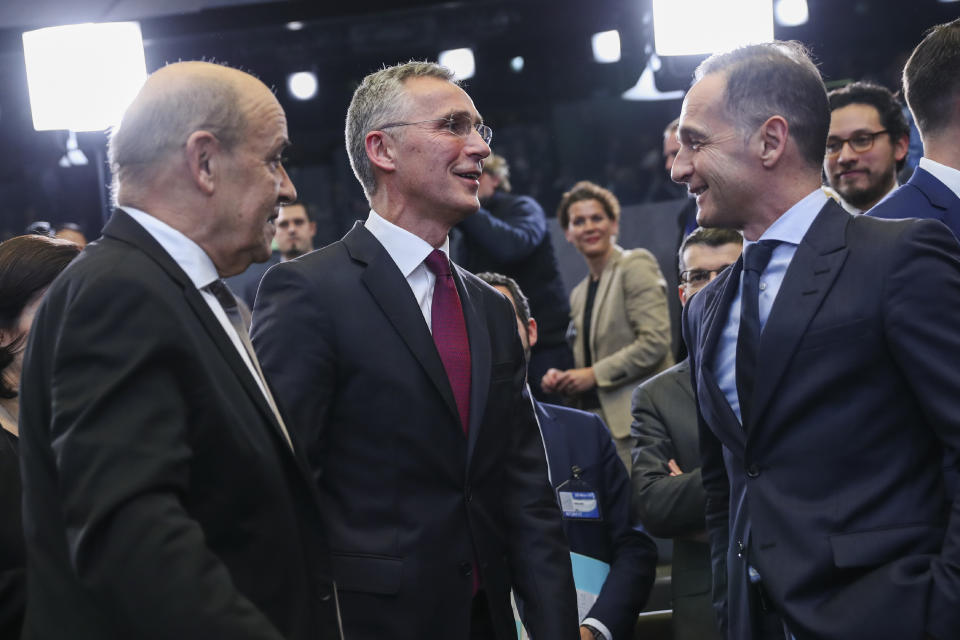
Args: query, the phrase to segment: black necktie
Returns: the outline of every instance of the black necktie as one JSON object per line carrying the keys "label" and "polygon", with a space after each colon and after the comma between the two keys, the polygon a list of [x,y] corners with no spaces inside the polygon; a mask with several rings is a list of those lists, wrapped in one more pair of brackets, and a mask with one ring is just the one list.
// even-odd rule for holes
{"label": "black necktie", "polygon": [[261,369],[242,315],[236,299],[222,279],[218,279],[205,287],[209,292],[213,294],[220,304],[244,347],[263,388],[265,397],[280,427],[287,442],[292,448],[292,444],[286,427],[273,398]]}
{"label": "black necktie", "polygon": [[760,339],[759,302],[759,284],[760,276],[770,260],[773,250],[778,243],[774,241],[760,241],[746,248],[743,259],[741,309],[736,354],[736,380],[742,424],[745,428],[748,424],[749,407],[754,387]]}

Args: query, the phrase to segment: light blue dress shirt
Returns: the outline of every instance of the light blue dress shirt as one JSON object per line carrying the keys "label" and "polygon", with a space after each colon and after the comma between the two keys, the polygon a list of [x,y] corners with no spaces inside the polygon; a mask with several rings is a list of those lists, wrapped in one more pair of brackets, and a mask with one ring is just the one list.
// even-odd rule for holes
{"label": "light blue dress shirt", "polygon": [[[760,275],[759,294],[759,318],[762,331],[796,250],[817,215],[829,198],[819,187],[790,208],[767,229],[758,240],[769,240],[778,241],[767,266]],[[737,417],[742,422],[736,383],[736,348],[740,322],[741,299],[743,284],[741,278],[736,295],[730,306],[729,313],[713,359],[712,370],[723,393]],[[745,241],[744,252],[755,242]]]}

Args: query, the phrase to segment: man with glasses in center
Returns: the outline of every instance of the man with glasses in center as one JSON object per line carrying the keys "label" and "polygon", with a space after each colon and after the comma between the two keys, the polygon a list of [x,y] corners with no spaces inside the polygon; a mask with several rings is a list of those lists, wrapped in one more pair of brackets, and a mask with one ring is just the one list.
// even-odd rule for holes
{"label": "man with glasses in center", "polygon": [[850,213],[863,213],[888,197],[897,187],[897,173],[903,167],[909,146],[909,129],[900,104],[891,92],[882,86],[861,82],[856,82],[828,93],[831,119],[823,165],[830,186],[839,203]]}
{"label": "man with glasses in center", "polygon": [[351,164],[368,197],[372,211],[339,242],[270,270],[262,281],[254,311],[253,340],[265,373],[294,435],[305,447],[319,492],[341,607],[345,637],[355,640],[442,638],[504,640],[517,637],[509,594],[512,586],[524,604],[528,629],[537,639],[579,639],[576,598],[559,509],[549,483],[543,445],[525,385],[525,361],[512,306],[501,294],[448,260],[448,231],[479,208],[479,181],[492,133],[448,69],[432,63],[411,62],[368,75],[357,88],[347,114],[346,143]]}

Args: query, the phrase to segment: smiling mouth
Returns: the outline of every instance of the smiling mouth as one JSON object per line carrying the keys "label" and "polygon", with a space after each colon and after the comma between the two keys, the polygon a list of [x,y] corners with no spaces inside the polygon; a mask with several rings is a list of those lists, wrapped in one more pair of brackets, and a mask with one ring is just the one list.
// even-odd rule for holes
{"label": "smiling mouth", "polygon": [[478,181],[481,174],[480,172],[458,172],[454,173],[459,177],[475,181]]}
{"label": "smiling mouth", "polygon": [[688,194],[692,197],[696,197],[698,198],[709,189],[705,185],[700,187],[694,188],[688,188]]}

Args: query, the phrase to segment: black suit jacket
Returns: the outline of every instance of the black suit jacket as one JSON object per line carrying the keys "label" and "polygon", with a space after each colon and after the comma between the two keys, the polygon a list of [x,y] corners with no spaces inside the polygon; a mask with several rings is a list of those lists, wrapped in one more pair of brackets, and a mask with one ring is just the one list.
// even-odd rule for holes
{"label": "black suit jacket", "polygon": [[576,606],[567,547],[560,525],[560,513],[547,478],[543,447],[524,385],[524,360],[513,309],[502,295],[458,267],[454,271],[469,336],[472,368],[469,438],[463,433],[450,384],[420,309],[397,265],[375,237],[359,222],[340,242],[270,269],[262,281],[254,313],[253,341],[290,426],[304,442],[323,505],[324,526],[330,540],[334,574],[339,586],[346,636],[351,640],[468,637],[474,560],[478,565],[499,639],[516,636],[508,595],[512,583],[527,605],[531,632],[539,639],[577,638]]}
{"label": "black suit jacket", "polygon": [[[707,493],[707,522],[713,544],[714,578],[720,578],[716,595],[727,604],[730,638],[756,638],[747,609],[747,562],[759,571],[770,597],[797,638],[923,638],[925,633],[941,640],[960,637],[960,502],[944,483],[943,453],[960,449],[960,330],[960,250],[955,239],[941,223],[927,220],[890,221],[847,214],[832,200],[821,210],[795,253],[762,333],[750,422],[742,428],[718,387],[712,362],[741,271],[739,262],[688,302],[684,324],[699,405],[703,480]],[[722,578],[728,581],[725,599]]]}
{"label": "black suit jacket", "polygon": [[960,198],[943,183],[927,171],[917,167],[908,182],[903,185],[889,198],[869,211],[868,216],[891,219],[904,218],[930,218],[940,220],[950,228],[954,235],[960,238]]}
{"label": "black suit jacket", "polygon": [[[696,403],[691,383],[689,361],[685,360],[641,384],[633,393],[631,435],[636,439],[632,475],[634,515],[655,536],[673,539],[671,586],[673,613],[672,623],[675,640],[705,640],[719,636],[716,617],[711,606],[711,568],[709,547],[705,540],[705,492],[702,484]],[[671,477],[668,464],[673,458],[684,473]]]}
{"label": "black suit jacket", "polygon": [[597,619],[609,629],[614,640],[628,640],[632,638],[638,615],[647,601],[656,573],[657,553],[655,544],[641,528],[631,526],[630,504],[631,500],[630,481],[608,429],[599,416],[592,413],[544,403],[537,403],[537,412],[546,448],[554,489],[572,477],[572,467],[576,464],[582,471],[580,478],[597,494],[603,521],[564,519],[563,526],[572,551],[598,559],[610,565],[610,570],[597,600],[587,616]]}
{"label": "black suit jacket", "polygon": [[28,601],[24,639],[255,639],[262,640],[334,638],[326,631],[335,622],[334,599],[323,577],[329,573],[317,501],[304,463],[293,455],[251,373],[198,290],[158,243],[127,214],[119,210],[105,227],[103,237],[90,245],[51,286],[29,337],[21,388],[21,446],[25,534],[28,556]]}

